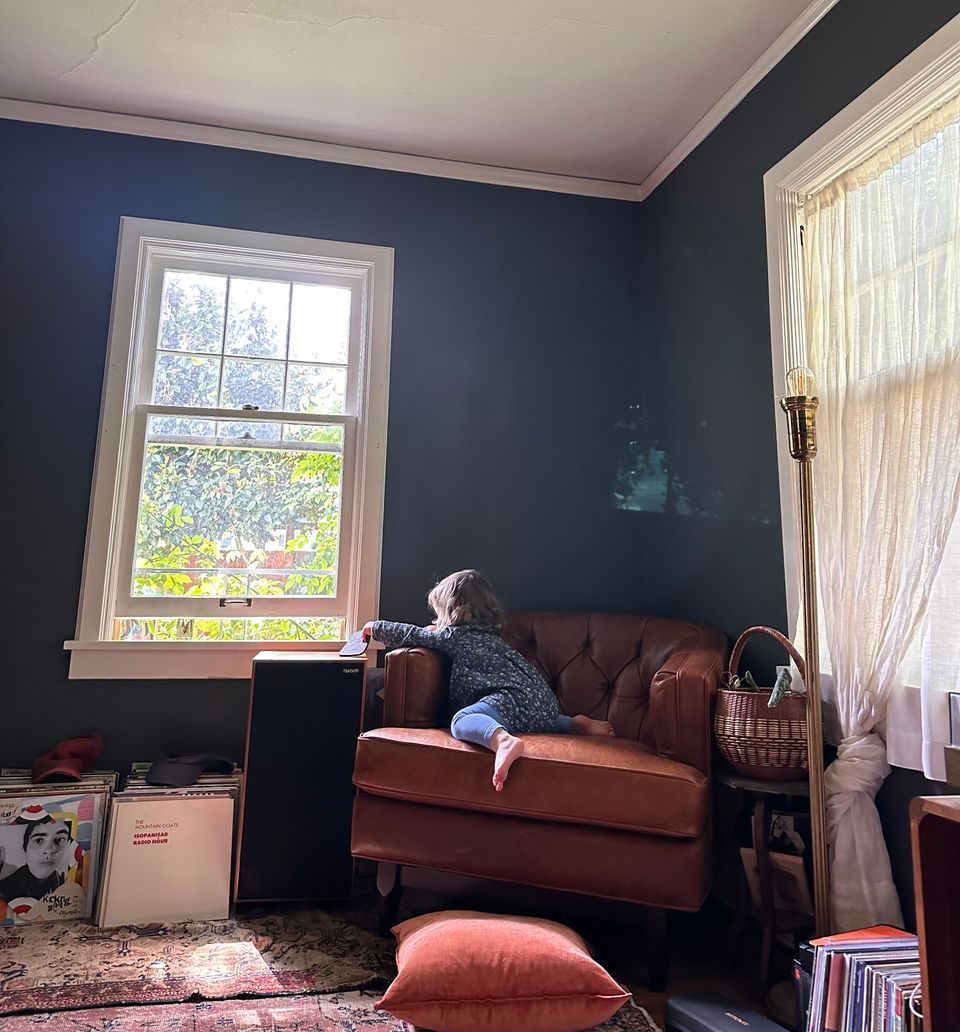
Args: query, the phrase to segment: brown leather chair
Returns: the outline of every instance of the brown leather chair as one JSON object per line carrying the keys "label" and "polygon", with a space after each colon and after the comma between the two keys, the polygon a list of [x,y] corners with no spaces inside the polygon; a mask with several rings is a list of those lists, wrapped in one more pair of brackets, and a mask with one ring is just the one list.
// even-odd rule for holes
{"label": "brown leather chair", "polygon": [[555,735],[525,736],[525,753],[512,769],[503,793],[492,790],[492,753],[451,737],[446,700],[447,662],[442,654],[418,648],[393,650],[386,658],[384,728],[363,733],[358,743],[354,777],[356,788],[351,851],[358,857],[677,910],[698,910],[709,890],[711,866],[711,706],[728,651],[726,638],[713,628],[676,620],[609,614],[516,613],[508,616],[503,638],[542,670],[566,714],[584,713],[613,723],[616,739]]}

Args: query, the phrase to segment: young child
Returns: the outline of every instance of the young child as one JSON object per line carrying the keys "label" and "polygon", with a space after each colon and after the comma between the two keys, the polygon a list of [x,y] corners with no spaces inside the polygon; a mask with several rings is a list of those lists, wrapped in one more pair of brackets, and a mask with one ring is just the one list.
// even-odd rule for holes
{"label": "young child", "polygon": [[451,732],[455,738],[486,747],[495,753],[493,783],[496,792],[502,791],[512,764],[523,755],[524,746],[519,733],[553,733],[614,736],[612,724],[582,715],[571,717],[560,714],[556,696],[537,669],[500,638],[504,612],[491,586],[476,570],[464,570],[447,576],[432,589],[427,598],[437,623],[425,628],[388,621],[372,621],[363,627],[364,640],[373,638],[389,646],[425,647],[446,653],[452,660],[449,696],[452,711]]}

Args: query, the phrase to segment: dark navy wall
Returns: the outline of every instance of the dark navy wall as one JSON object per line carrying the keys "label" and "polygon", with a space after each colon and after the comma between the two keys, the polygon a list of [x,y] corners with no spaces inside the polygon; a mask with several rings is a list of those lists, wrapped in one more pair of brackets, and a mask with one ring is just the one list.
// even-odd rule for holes
{"label": "dark navy wall", "polygon": [[327,164],[233,150],[7,121],[0,123],[0,305],[5,371],[3,397],[6,500],[2,508],[6,596],[12,603],[2,673],[0,763],[23,763],[63,736],[94,725],[106,732],[110,764],[151,757],[159,747],[239,753],[246,703],[242,684],[218,681],[126,684],[68,681],[63,640],[73,637],[99,408],[119,218],[128,215],[393,246],[396,260],[381,613],[388,618],[424,619],[424,594],[438,576],[470,564],[486,571],[509,606],[642,610],[646,599],[644,543],[630,517],[611,508],[614,418],[640,354],[637,205]]}
{"label": "dark navy wall", "polygon": [[[730,630],[763,623],[786,627],[775,435],[785,433],[782,415],[775,409],[770,339],[762,175],[960,11],[958,0],[841,0],[641,206],[643,309],[647,392],[645,402],[651,433],[682,481],[692,483],[695,507],[711,515],[645,517],[643,531],[649,558],[647,576],[666,587],[661,611],[680,610]],[[746,664],[766,672],[781,654],[774,648],[747,649]]]}

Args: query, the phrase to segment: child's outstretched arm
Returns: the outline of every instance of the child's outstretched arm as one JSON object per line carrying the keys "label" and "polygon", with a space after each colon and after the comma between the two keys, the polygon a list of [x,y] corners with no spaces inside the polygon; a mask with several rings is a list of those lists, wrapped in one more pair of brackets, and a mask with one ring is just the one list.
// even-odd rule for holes
{"label": "child's outstretched arm", "polygon": [[423,628],[415,625],[390,621],[372,621],[364,626],[363,630],[366,641],[372,638],[390,647],[419,647],[433,649],[449,653],[451,649],[451,636],[449,630],[438,631],[432,628]]}

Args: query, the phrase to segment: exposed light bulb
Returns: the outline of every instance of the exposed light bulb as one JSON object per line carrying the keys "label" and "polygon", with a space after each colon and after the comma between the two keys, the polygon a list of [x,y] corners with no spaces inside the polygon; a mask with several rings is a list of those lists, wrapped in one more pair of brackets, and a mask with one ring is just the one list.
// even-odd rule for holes
{"label": "exposed light bulb", "polygon": [[813,396],[815,392],[815,375],[808,367],[793,367],[786,375],[786,385],[787,395],[792,397],[803,396]]}

